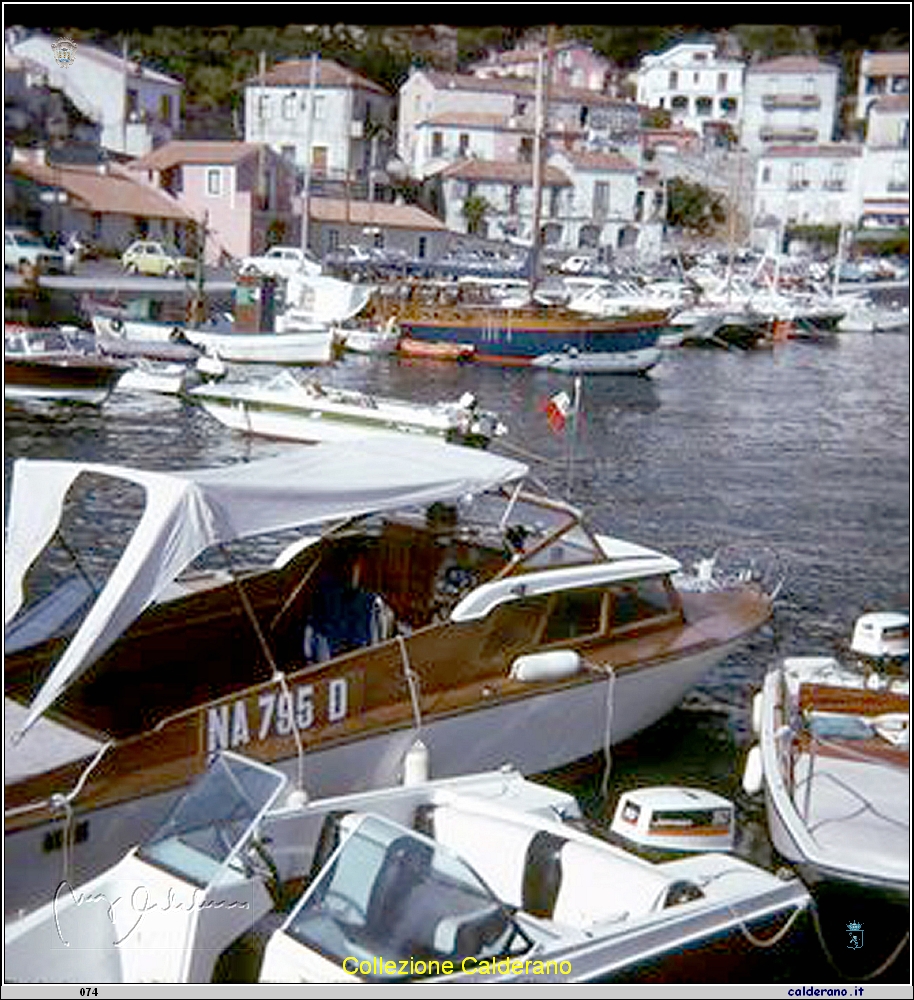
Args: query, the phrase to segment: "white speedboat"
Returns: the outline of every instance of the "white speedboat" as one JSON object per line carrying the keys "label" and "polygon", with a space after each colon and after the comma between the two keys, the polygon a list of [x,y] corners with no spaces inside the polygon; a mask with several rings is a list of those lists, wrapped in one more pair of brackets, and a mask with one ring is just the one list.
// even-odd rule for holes
{"label": "white speedboat", "polygon": [[[853,659],[846,663],[829,656],[788,658],[769,671],[752,707],[759,740],[747,759],[744,784],[748,792],[763,788],[771,840],[781,856],[792,863],[817,897],[822,920],[840,922],[838,952],[846,959],[848,949],[858,952],[864,968],[872,970],[904,939],[909,920],[910,798],[909,745],[908,615],[874,612],[858,619],[851,646]],[[860,923],[867,940],[866,950],[844,941],[847,922]],[[831,926],[831,947],[835,947],[835,926]]]}
{"label": "white speedboat", "polygon": [[[592,531],[574,507],[523,490],[524,464],[487,452],[407,434],[288,449],[274,458],[205,470],[153,471],[92,463],[19,460],[13,467],[6,552],[6,696],[30,707],[17,744],[7,746],[7,767],[35,746],[29,726],[45,713],[94,740],[99,758],[83,755],[56,769],[36,768],[6,786],[6,906],[27,907],[59,882],[65,857],[83,880],[113,862],[160,820],[166,805],[219,748],[241,750],[291,768],[302,745],[308,748],[308,791],[315,796],[388,785],[397,780],[418,726],[437,776],[488,769],[511,759],[528,774],[553,769],[628,738],[664,716],[705,673],[762,625],[771,613],[772,596],[756,578],[703,573],[696,587],[676,559],[649,548]],[[18,616],[27,571],[55,537],[71,485],[108,480],[111,502],[123,505],[124,490],[135,484],[137,525],[100,595],[75,631],[55,592]],[[191,562],[215,546],[249,566],[251,552],[231,543],[260,537],[260,566],[217,571]]]}
{"label": "white speedboat", "polygon": [[303,382],[287,371],[282,371],[268,381],[260,384],[249,381],[206,385],[189,390],[188,396],[222,424],[236,431],[302,442],[330,442],[377,436],[406,435],[428,436],[457,443],[485,447],[493,439],[506,433],[506,428],[494,414],[481,410],[475,397],[467,392],[455,403],[421,404],[336,387],[311,380]]}
{"label": "white speedboat", "polygon": [[153,834],[102,876],[80,887],[62,883],[43,907],[5,927],[5,975],[7,982],[271,982],[275,983],[588,982],[624,977],[649,964],[653,977],[695,966],[702,980],[723,979],[778,939],[794,947],[809,898],[799,880],[787,881],[727,855],[703,854],[675,862],[651,864],[583,831],[576,802],[568,795],[528,781],[509,769],[313,801],[296,791],[286,796],[286,776],[274,769],[229,753],[220,755]]}

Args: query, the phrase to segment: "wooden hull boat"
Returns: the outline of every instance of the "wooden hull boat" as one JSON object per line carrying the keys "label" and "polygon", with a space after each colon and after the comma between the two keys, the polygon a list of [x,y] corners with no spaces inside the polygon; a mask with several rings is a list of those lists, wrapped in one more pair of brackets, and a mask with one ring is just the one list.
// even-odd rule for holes
{"label": "wooden hull boat", "polygon": [[[85,879],[147,834],[169,801],[223,747],[291,768],[304,750],[309,793],[323,795],[395,782],[419,730],[437,776],[490,768],[512,759],[529,774],[561,765],[629,737],[664,716],[713,665],[768,619],[772,602],[761,586],[746,580],[690,588],[677,561],[652,550],[589,532],[574,508],[518,492],[525,466],[484,452],[419,439],[393,438],[314,447],[234,468],[170,474],[63,463],[17,462],[14,474],[7,567],[8,620],[16,610],[22,575],[40,551],[69,483],[84,473],[127,478],[146,487],[146,513],[105,590],[75,635],[22,636],[14,620],[7,632],[6,695],[31,707],[23,729],[43,713],[95,740],[100,755],[24,776],[6,787],[7,871],[28,873],[7,888],[7,907],[35,904],[35,894],[60,881],[61,853],[41,845],[68,843],[67,861]],[[329,521],[338,527],[292,545],[271,567],[231,580],[222,575],[175,580],[193,556],[218,539]],[[32,510],[24,498],[38,489],[48,498],[41,512]],[[481,491],[512,482],[515,492],[493,497]],[[54,806],[56,792],[70,796],[63,814]],[[25,731],[17,747],[27,751],[31,732]]]}
{"label": "wooden hull boat", "polygon": [[[875,658],[867,664],[845,665],[830,657],[792,657],[768,672],[753,709],[759,732],[759,745],[750,752],[744,782],[749,790],[763,789],[772,842],[780,855],[794,865],[819,902],[822,923],[827,932],[826,946],[843,960],[838,964],[856,976],[873,973],[883,962],[898,960],[909,922],[909,681],[899,672],[873,669]],[[908,616],[870,613],[859,620],[857,629],[877,627],[907,654]],[[848,943],[848,934],[858,933],[858,944]],[[859,922],[857,932],[845,925]]]}
{"label": "wooden hull boat", "polygon": [[473,360],[504,365],[530,365],[540,358],[561,355],[573,350],[580,356],[630,355],[655,351],[661,333],[671,313],[669,309],[645,309],[620,317],[605,319],[587,316],[561,306],[540,304],[510,305],[493,300],[490,288],[462,283],[437,287],[431,284],[410,287],[389,301],[379,298],[374,307],[380,316],[391,309],[407,339],[433,345],[467,345],[473,347]]}
{"label": "wooden hull boat", "polygon": [[12,330],[6,327],[4,362],[4,395],[7,400],[21,401],[38,400],[99,405],[106,400],[128,368],[127,364],[102,356],[93,350],[75,347],[61,331],[24,329]]}
{"label": "wooden hull boat", "polygon": [[309,802],[297,789],[288,795],[282,772],[224,752],[178,803],[164,824],[101,876],[85,885],[62,884],[42,908],[5,927],[5,974],[9,981],[104,982],[480,982],[590,982],[653,976],[724,981],[757,959],[777,960],[776,948],[797,947],[809,898],[799,880],[786,881],[734,858],[710,853],[658,865],[644,861],[582,830],[580,810],[572,796],[525,780],[511,768]]}
{"label": "wooden hull boat", "polygon": [[403,400],[385,398],[313,382],[301,382],[285,370],[265,384],[237,383],[205,386],[190,390],[189,397],[225,426],[240,432],[314,443],[393,435],[419,435],[477,447],[486,447],[492,439],[506,433],[506,429],[494,414],[479,410],[475,398],[469,393],[453,404],[422,405]]}

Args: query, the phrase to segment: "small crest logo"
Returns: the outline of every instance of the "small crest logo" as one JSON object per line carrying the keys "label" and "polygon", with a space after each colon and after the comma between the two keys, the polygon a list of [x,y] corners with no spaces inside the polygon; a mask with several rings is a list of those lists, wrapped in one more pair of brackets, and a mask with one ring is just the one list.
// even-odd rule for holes
{"label": "small crest logo", "polygon": [[849,942],[847,946],[849,949],[858,950],[863,947],[863,925],[856,921],[851,921],[846,925],[846,929],[849,935]]}
{"label": "small crest logo", "polygon": [[77,46],[75,42],[68,38],[62,38],[52,43],[51,47],[58,64],[65,68],[70,66],[73,62]]}

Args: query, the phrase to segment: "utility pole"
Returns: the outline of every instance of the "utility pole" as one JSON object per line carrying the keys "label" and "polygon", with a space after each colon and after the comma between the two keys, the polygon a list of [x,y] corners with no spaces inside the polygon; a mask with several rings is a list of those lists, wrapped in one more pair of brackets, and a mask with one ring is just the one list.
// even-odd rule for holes
{"label": "utility pole", "polygon": [[312,151],[316,88],[318,67],[318,53],[312,53],[311,60],[309,82],[308,111],[305,138],[305,168],[302,198],[301,245],[303,251],[308,251],[310,194],[312,163]]}

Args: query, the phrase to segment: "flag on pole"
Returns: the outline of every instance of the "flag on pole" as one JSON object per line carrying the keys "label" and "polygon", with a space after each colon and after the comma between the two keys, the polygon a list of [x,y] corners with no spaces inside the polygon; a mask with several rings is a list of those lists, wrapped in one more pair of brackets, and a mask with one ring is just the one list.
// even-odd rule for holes
{"label": "flag on pole", "polygon": [[556,433],[560,433],[564,431],[568,415],[571,409],[571,398],[563,389],[547,400],[544,409],[551,429]]}

